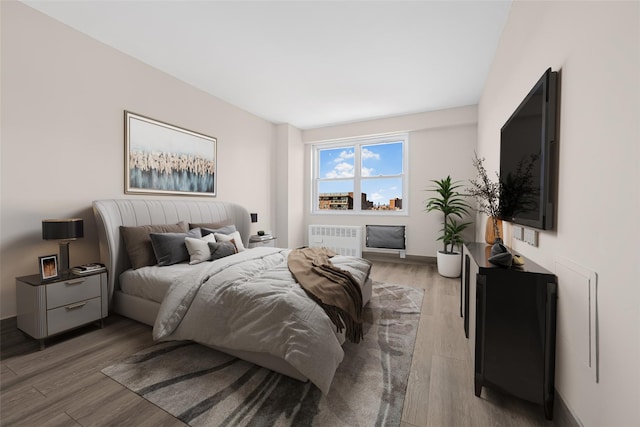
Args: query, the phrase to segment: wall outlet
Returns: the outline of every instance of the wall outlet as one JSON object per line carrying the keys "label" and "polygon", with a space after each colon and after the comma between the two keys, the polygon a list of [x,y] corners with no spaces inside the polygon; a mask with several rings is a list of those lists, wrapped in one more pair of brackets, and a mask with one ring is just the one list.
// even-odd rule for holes
{"label": "wall outlet", "polygon": [[514,225],[512,229],[513,237],[514,239],[522,241],[523,239],[523,227],[518,226]]}
{"label": "wall outlet", "polygon": [[538,232],[535,230],[524,228],[523,231],[523,240],[530,245],[536,247],[538,246]]}

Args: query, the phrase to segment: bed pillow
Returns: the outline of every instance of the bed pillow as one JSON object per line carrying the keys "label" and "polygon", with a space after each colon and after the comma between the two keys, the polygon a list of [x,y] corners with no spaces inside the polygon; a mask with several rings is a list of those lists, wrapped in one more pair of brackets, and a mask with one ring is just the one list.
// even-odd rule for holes
{"label": "bed pillow", "polygon": [[241,252],[245,250],[245,248],[243,245],[242,239],[238,231],[235,231],[229,234],[215,233],[214,235],[217,242],[225,242],[232,241],[236,247],[238,252]]}
{"label": "bed pillow", "polygon": [[228,235],[233,233],[233,232],[237,231],[235,225],[231,224],[232,225],[228,225],[218,228],[213,228],[201,227],[200,229],[202,233],[203,236],[210,234],[214,234],[216,233]]}
{"label": "bed pillow", "polygon": [[200,238],[185,237],[185,244],[190,257],[189,265],[193,265],[209,260],[210,256],[210,249],[208,245],[209,242],[215,242],[214,234],[209,234]]}
{"label": "bed pillow", "polygon": [[138,226],[120,226],[120,231],[132,268],[137,269],[146,266],[156,265],[157,261],[153,249],[149,234],[153,232],[161,233],[166,232],[188,232],[188,223],[183,221],[176,224],[161,224]]}
{"label": "bed pillow", "polygon": [[183,233],[150,233],[150,237],[158,266],[167,266],[189,260],[189,255],[185,243],[185,239],[188,237],[193,237],[197,238],[201,237],[200,229],[196,229]]}
{"label": "bed pillow", "polygon": [[237,249],[233,241],[226,241],[224,242],[208,242],[210,252],[209,259],[211,261],[232,255],[237,253]]}
{"label": "bed pillow", "polygon": [[214,223],[189,223],[189,229],[202,228],[215,229],[213,230],[218,229],[229,225],[233,225],[233,220],[229,219],[227,219],[222,221]]}

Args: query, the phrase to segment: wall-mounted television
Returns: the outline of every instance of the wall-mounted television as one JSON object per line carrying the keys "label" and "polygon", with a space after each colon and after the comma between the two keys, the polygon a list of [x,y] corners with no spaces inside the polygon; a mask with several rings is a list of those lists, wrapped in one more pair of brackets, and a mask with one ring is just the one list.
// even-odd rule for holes
{"label": "wall-mounted television", "polygon": [[502,219],[513,223],[544,230],[552,229],[554,225],[555,189],[555,178],[557,174],[555,165],[557,153],[556,140],[558,101],[558,73],[549,68],[542,76],[501,129],[500,168],[500,207]]}

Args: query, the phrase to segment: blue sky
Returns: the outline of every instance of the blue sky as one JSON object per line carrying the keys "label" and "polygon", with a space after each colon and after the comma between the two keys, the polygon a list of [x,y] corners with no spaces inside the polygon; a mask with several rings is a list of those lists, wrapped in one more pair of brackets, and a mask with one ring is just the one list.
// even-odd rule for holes
{"label": "blue sky", "polygon": [[[391,175],[397,176],[402,173],[402,143],[388,143],[362,146],[362,191],[367,194],[367,199],[376,203],[387,204],[390,199],[402,197],[402,179],[397,177],[391,178],[379,178]],[[353,191],[353,181],[355,165],[354,156],[355,158],[354,148],[342,148],[320,150],[320,178],[331,178],[336,180],[320,182],[319,193],[336,192],[346,192]]]}

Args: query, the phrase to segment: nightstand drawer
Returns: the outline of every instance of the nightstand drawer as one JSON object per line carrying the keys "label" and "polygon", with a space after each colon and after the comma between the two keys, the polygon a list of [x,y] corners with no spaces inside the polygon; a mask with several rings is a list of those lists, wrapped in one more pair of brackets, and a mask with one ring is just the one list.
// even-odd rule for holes
{"label": "nightstand drawer", "polygon": [[93,276],[75,278],[55,283],[51,283],[46,286],[47,300],[47,309],[51,309],[97,297],[101,295],[100,285],[101,275],[91,275]]}
{"label": "nightstand drawer", "polygon": [[47,314],[47,329],[48,335],[51,335],[101,319],[101,298],[97,297],[92,299],[71,303],[61,307],[49,310]]}

